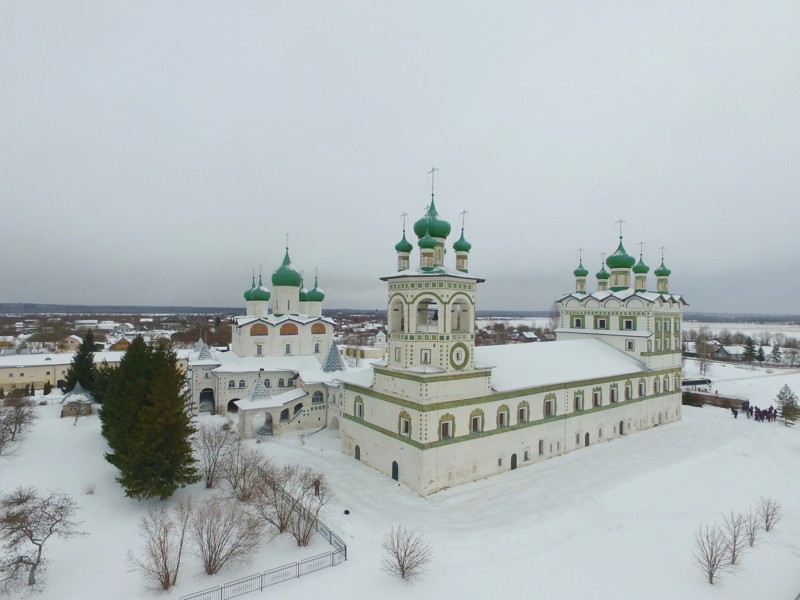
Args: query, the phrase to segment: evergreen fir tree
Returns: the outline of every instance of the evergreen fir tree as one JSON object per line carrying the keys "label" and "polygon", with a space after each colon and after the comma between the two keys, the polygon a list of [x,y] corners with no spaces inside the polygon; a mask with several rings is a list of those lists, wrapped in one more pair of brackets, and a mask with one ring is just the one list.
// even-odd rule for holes
{"label": "evergreen fir tree", "polygon": [[88,330],[84,336],[81,344],[78,349],[66,374],[63,389],[65,393],[70,391],[74,388],[75,384],[79,381],[84,389],[92,393],[94,387],[95,369],[94,361],[95,341],[92,331]]}
{"label": "evergreen fir tree", "polygon": [[752,363],[756,356],[756,351],[754,343],[752,337],[747,337],[744,345],[743,360],[748,363]]}
{"label": "evergreen fir tree", "polygon": [[198,481],[201,477],[196,467],[190,438],[195,431],[186,408],[189,394],[184,390],[184,376],[179,369],[174,352],[164,348],[156,348],[151,356],[156,364],[156,372],[149,388],[145,404],[140,411],[129,453],[121,462],[119,480],[129,497],[140,499],[156,496],[163,500],[172,495],[177,488]]}
{"label": "evergreen fir tree", "polygon": [[762,363],[766,360],[766,356],[764,351],[763,346],[759,346],[759,347],[756,353],[756,360],[761,363]]}
{"label": "evergreen fir tree", "polygon": [[782,360],[782,354],[779,346],[776,341],[773,345],[770,357],[772,362],[776,364],[780,364]]}
{"label": "evergreen fir tree", "polygon": [[35,384],[33,381],[30,385],[30,396],[34,396],[35,394]]}
{"label": "evergreen fir tree", "polygon": [[45,395],[49,395],[52,391],[52,384],[48,381],[46,381],[43,388],[43,394]]}
{"label": "evergreen fir tree", "polygon": [[111,377],[115,367],[110,366],[106,360],[96,367],[94,387],[92,391],[92,396],[95,402],[99,404],[103,403],[111,381]]}
{"label": "evergreen fir tree", "polygon": [[776,401],[781,410],[781,416],[783,416],[786,426],[793,425],[795,420],[800,416],[800,406],[798,406],[798,398],[788,385],[784,385],[779,392],[776,398]]}
{"label": "evergreen fir tree", "polygon": [[148,387],[153,377],[152,361],[150,359],[150,350],[141,336],[136,336],[109,379],[107,388],[104,394],[102,407],[99,412],[101,423],[101,432],[112,451],[104,456],[107,461],[120,469],[120,459],[128,454],[130,443],[134,428],[138,420],[138,414],[146,398]]}
{"label": "evergreen fir tree", "polygon": [[140,336],[134,339],[117,369],[108,369],[108,381],[106,389],[102,391],[103,405],[100,412],[103,434],[112,450],[105,458],[120,470],[119,481],[129,497],[140,499],[155,496],[167,498],[179,487],[199,480],[200,476],[195,467],[190,438],[194,431],[189,414],[185,411],[188,398],[184,389],[185,379],[178,366],[175,354],[169,346],[164,344],[147,345]]}
{"label": "evergreen fir tree", "polygon": [[1,386],[0,388],[0,399],[5,399],[5,393],[3,388]]}

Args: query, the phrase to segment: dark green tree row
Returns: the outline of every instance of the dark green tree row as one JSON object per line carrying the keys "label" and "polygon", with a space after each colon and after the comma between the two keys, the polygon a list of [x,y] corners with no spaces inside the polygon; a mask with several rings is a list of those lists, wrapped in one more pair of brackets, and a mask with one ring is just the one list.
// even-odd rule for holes
{"label": "dark green tree row", "polygon": [[200,475],[196,468],[190,439],[195,430],[187,410],[188,394],[185,388],[185,378],[178,366],[176,356],[170,345],[163,343],[147,344],[140,336],[134,339],[117,368],[100,367],[94,392],[103,399],[100,414],[102,433],[111,449],[105,459],[119,469],[120,475],[117,479],[129,497],[140,499],[157,496],[164,500],[178,488],[200,480]]}

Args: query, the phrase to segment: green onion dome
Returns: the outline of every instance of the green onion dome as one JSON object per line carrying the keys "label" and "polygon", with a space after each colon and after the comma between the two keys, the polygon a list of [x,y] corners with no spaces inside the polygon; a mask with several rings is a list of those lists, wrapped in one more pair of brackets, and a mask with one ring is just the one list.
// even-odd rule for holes
{"label": "green onion dome", "polygon": [[639,261],[633,267],[633,272],[636,274],[645,274],[649,272],[650,268],[643,261],[641,254]]}
{"label": "green onion dome", "polygon": [[324,300],[325,296],[324,292],[318,288],[317,277],[315,277],[315,281],[314,286],[307,294],[307,301],[312,302],[321,302]]}
{"label": "green onion dome", "polygon": [[407,240],[405,235],[405,231],[403,231],[403,236],[400,242],[395,245],[395,250],[398,252],[410,253],[413,249],[412,244]]}
{"label": "green onion dome", "polygon": [[450,234],[451,226],[448,222],[438,219],[438,213],[436,210],[434,200],[432,196],[430,205],[426,214],[414,224],[414,231],[418,238],[422,238],[426,233],[435,238],[445,238]]}
{"label": "green onion dome", "polygon": [[671,274],[671,270],[664,265],[663,258],[661,264],[654,272],[654,274],[658,277],[665,277],[670,275]]}
{"label": "green onion dome", "polygon": [[285,256],[281,265],[273,274],[271,280],[273,286],[281,286],[302,287],[302,277],[300,273],[293,268],[288,252],[288,248],[287,247]]}
{"label": "green onion dome", "polygon": [[425,249],[435,249],[436,245],[435,240],[427,229],[424,234],[419,240],[418,244],[420,248]]}
{"label": "green onion dome", "polygon": [[271,296],[270,292],[267,288],[263,286],[261,275],[260,274],[258,286],[252,290],[251,289],[250,300],[255,301],[269,301]]}
{"label": "green onion dome", "polygon": [[619,237],[620,241],[617,250],[606,259],[606,265],[610,268],[627,268],[629,269],[635,265],[635,258],[627,254],[622,243],[622,236]]}
{"label": "green onion dome", "polygon": [[464,234],[464,230],[462,226],[461,233],[461,237],[453,244],[453,249],[458,252],[470,252],[472,245],[465,239]]}
{"label": "green onion dome", "polygon": [[253,276],[250,288],[244,292],[243,296],[246,301],[251,301],[253,297],[251,297],[253,292],[256,288],[255,283],[254,276]]}
{"label": "green onion dome", "polygon": [[588,271],[582,264],[582,260],[579,261],[579,266],[575,269],[573,273],[575,277],[584,277],[588,276],[589,272]]}
{"label": "green onion dome", "polygon": [[597,272],[596,277],[599,280],[608,280],[610,277],[610,273],[606,271],[604,267],[601,266],[601,270]]}
{"label": "green onion dome", "polygon": [[300,302],[304,302],[308,301],[308,290],[303,286],[301,286],[301,288],[299,292],[299,300]]}

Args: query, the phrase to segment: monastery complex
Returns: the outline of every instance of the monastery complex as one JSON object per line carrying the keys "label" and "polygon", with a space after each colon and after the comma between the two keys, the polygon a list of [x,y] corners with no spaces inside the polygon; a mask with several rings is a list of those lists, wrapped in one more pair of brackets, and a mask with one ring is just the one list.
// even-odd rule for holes
{"label": "monastery complex", "polygon": [[245,294],[246,314],[236,318],[230,352],[218,352],[200,343],[189,364],[194,409],[236,414],[242,437],[278,435],[288,430],[316,430],[326,427],[340,431],[343,452],[424,495],[680,419],[681,322],[684,299],[669,290],[669,271],[662,262],[649,279],[649,266],[626,253],[622,239],[596,275],[597,290],[588,290],[588,271],[581,262],[574,271],[574,291],[556,299],[559,315],[556,342],[475,347],[475,320],[478,285],[485,280],[469,273],[470,244],[463,233],[452,245],[455,265],[445,265],[446,248],[452,225],[438,216],[433,196],[426,214],[412,226],[417,248],[403,235],[396,247],[396,271],[381,278],[387,289],[387,349],[383,360],[347,369],[333,340],[334,322],[321,314],[324,294],[317,284],[309,291],[287,253],[271,277],[272,291],[254,278]]}

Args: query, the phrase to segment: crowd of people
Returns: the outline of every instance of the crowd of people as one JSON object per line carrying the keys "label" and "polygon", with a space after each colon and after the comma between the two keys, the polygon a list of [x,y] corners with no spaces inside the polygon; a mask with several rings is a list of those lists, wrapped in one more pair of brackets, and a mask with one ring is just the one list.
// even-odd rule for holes
{"label": "crowd of people", "polygon": [[[777,420],[777,411],[771,404],[768,409],[762,409],[752,406],[743,406],[741,410],[744,412],[748,419],[752,419],[763,422],[764,421],[771,422]],[[734,418],[738,418],[739,411],[731,406],[731,410]]]}

